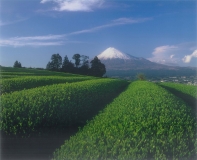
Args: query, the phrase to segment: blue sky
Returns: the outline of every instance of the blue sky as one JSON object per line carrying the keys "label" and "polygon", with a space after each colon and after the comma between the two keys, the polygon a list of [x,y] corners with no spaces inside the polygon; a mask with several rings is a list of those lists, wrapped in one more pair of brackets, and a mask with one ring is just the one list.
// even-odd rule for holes
{"label": "blue sky", "polygon": [[66,54],[71,61],[73,55],[76,53],[89,56],[90,59],[99,54],[109,47],[113,47],[125,53],[138,57],[143,57],[155,62],[169,65],[188,66],[197,66],[197,16],[197,4],[195,0],[168,0],[164,1],[158,0],[148,0],[144,1],[138,0],[49,0],[0,0],[0,65],[7,66],[12,66],[17,59],[25,67],[41,67],[45,68],[47,63],[50,59],[52,54],[59,53],[63,59]]}

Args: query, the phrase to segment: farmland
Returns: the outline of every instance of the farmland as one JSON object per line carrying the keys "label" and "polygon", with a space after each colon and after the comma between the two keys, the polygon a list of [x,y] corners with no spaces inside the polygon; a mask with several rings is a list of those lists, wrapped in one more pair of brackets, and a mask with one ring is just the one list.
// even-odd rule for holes
{"label": "farmland", "polygon": [[[190,158],[189,156],[193,154],[195,139],[195,130],[196,128],[195,119],[192,115],[189,107],[185,103],[163,89],[151,83],[145,82],[134,82],[130,84],[127,90],[114,100],[111,104],[107,106],[105,110],[97,116],[80,131],[63,145],[60,149],[56,151],[54,159],[123,159],[171,159]],[[142,96],[144,100],[140,100]]]}
{"label": "farmland", "polygon": [[181,92],[189,95],[195,98],[197,98],[197,86],[186,85],[177,83],[169,83],[165,82],[167,83],[162,83],[159,85],[174,89]]}
{"label": "farmland", "polygon": [[[54,132],[56,137],[61,136],[65,138],[61,143],[55,144],[51,143],[50,153],[42,159],[53,159],[57,160],[68,159],[191,159],[195,157],[197,149],[196,132],[196,109],[194,104],[196,101],[196,90],[195,86],[191,86],[169,83],[155,84],[151,82],[143,81],[139,81],[129,82],[122,80],[106,78],[101,78],[41,70],[31,69],[1,67],[1,79],[0,83],[1,91],[1,111],[0,115],[1,121],[0,125],[1,131],[5,137],[12,137],[13,142],[20,137],[22,142],[25,138],[30,141],[36,135],[37,139],[44,139],[47,137],[50,142],[51,136],[46,136],[46,132]],[[62,134],[70,131],[69,128],[77,128],[70,135]],[[187,95],[187,98],[181,98],[181,95]],[[192,97],[192,104],[188,98],[188,97]],[[43,146],[43,151],[49,146]],[[12,157],[13,159],[18,157]]]}
{"label": "farmland", "polygon": [[63,83],[69,83],[82,81],[86,80],[95,79],[92,77],[64,77],[46,76],[41,76],[37,77],[33,76],[23,76],[25,77],[16,78],[4,79],[0,82],[1,90],[1,94],[7,93],[11,92],[16,91],[33,88],[37,88],[36,87],[49,85]]}

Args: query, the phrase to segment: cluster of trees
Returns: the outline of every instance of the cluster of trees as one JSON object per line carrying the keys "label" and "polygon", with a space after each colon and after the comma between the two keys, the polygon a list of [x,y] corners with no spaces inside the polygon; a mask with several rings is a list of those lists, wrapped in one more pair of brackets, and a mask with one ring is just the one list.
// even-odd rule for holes
{"label": "cluster of trees", "polygon": [[72,58],[74,61],[74,63],[71,62],[71,59],[70,61],[66,55],[64,58],[62,63],[62,57],[58,54],[53,54],[51,57],[51,61],[49,61],[46,67],[47,70],[58,71],[66,72],[71,73],[79,74],[88,75],[94,76],[101,77],[106,73],[106,69],[104,64],[99,60],[97,56],[92,60],[91,60],[89,65],[89,57],[84,55],[76,54],[74,54]]}
{"label": "cluster of trees", "polygon": [[15,62],[13,66],[15,68],[21,68],[22,66],[20,62],[16,61]]}

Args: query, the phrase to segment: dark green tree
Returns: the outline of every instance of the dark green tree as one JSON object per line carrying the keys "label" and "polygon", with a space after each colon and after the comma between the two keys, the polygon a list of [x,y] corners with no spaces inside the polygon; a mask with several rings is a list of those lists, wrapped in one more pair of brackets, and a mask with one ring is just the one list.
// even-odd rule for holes
{"label": "dark green tree", "polygon": [[101,77],[106,73],[106,69],[104,64],[102,63],[101,62],[96,55],[95,58],[89,63],[91,63],[90,74],[93,76]]}
{"label": "dark green tree", "polygon": [[88,66],[89,68],[89,62],[88,61],[89,57],[84,55],[81,55],[82,66]]}
{"label": "dark green tree", "polygon": [[88,62],[89,57],[84,55],[82,55],[81,58],[82,64],[80,68],[79,67],[80,71],[79,70],[80,74],[87,75],[89,74],[89,60]]}
{"label": "dark green tree", "polygon": [[46,67],[46,69],[57,71],[59,71],[61,69],[62,63],[62,57],[58,54],[53,54],[51,57],[51,61],[49,62],[48,63]]}
{"label": "dark green tree", "polygon": [[20,62],[17,61],[16,60],[13,66],[13,67],[17,68],[21,68],[22,66]]}
{"label": "dark green tree", "polygon": [[77,69],[80,64],[80,60],[81,62],[80,58],[81,58],[80,54],[76,53],[78,54],[74,54],[72,58],[73,59],[75,60],[75,67],[76,65]]}
{"label": "dark green tree", "polygon": [[46,68],[48,70],[52,70],[52,67],[51,62],[48,62]]}
{"label": "dark green tree", "polygon": [[65,56],[64,59],[62,66],[62,71],[64,72],[68,72],[72,73],[74,69],[74,64],[70,61],[69,60],[67,56]]}

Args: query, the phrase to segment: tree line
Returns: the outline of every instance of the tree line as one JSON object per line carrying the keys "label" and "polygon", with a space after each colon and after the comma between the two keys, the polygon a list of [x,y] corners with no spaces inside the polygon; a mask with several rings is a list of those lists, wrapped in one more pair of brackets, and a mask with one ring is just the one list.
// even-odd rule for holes
{"label": "tree line", "polygon": [[89,62],[89,57],[87,56],[78,54],[78,53],[73,55],[72,59],[74,60],[74,63],[70,62],[72,61],[68,59],[67,54],[64,58],[62,62],[62,57],[57,53],[58,54],[53,54],[51,57],[51,61],[48,62],[45,69],[53,71],[58,71],[70,73],[86,75],[101,77],[106,73],[106,69],[104,64],[99,60],[97,56],[93,57],[95,58]]}

